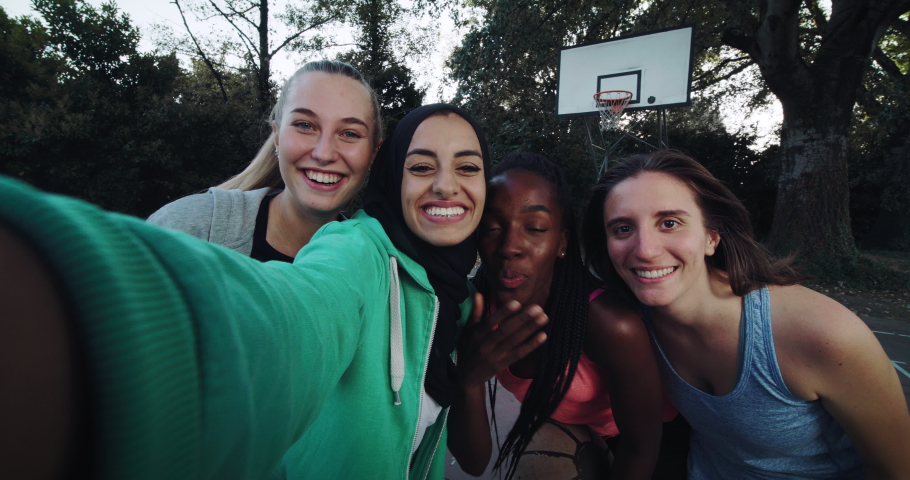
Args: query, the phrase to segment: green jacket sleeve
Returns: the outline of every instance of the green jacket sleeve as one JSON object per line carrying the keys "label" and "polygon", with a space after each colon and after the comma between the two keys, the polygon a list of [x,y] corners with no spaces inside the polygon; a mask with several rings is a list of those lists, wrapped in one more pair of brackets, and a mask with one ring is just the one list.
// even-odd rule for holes
{"label": "green jacket sleeve", "polygon": [[45,258],[59,278],[74,310],[76,336],[89,368],[91,395],[96,417],[99,478],[264,478],[313,420],[357,349],[362,321],[363,283],[383,259],[357,235],[326,235],[298,257],[298,264],[262,264],[219,246],[147,224],[135,218],[110,213],[76,200],[41,193],[14,180],[0,178],[0,221],[21,232]]}

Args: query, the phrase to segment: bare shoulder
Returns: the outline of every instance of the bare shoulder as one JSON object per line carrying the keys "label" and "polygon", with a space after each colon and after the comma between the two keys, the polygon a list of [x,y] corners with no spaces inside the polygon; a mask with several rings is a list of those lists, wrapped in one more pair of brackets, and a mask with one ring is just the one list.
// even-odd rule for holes
{"label": "bare shoulder", "polygon": [[614,342],[627,340],[631,337],[636,337],[647,333],[641,318],[633,306],[615,291],[607,290],[594,299],[590,304],[588,318],[588,335],[602,341]]}
{"label": "bare shoulder", "polygon": [[[610,394],[618,424],[620,417],[641,406],[643,399],[654,400],[659,419],[660,382],[657,365],[646,326],[636,308],[615,292],[606,291],[590,303],[585,342],[585,354],[604,370],[610,386]],[[629,403],[620,408],[618,404],[629,401],[638,406],[632,408]]]}
{"label": "bare shoulder", "polygon": [[820,400],[824,408],[838,421],[866,462],[868,478],[905,478],[910,468],[910,458],[906,454],[910,446],[910,417],[897,373],[874,334],[857,316],[835,301],[807,288],[790,286],[771,288],[772,314],[781,318],[772,318],[772,328],[779,365],[786,384],[795,395],[806,400]]}
{"label": "bare shoulder", "polygon": [[797,285],[789,286],[770,286],[771,310],[774,328],[785,331],[789,335],[795,336],[804,341],[823,341],[850,337],[858,333],[871,332],[859,318],[847,308],[835,300],[808,288]]}
{"label": "bare shoulder", "polygon": [[835,300],[802,286],[774,286],[770,288],[773,337],[779,363],[786,382],[793,392],[802,398],[811,400],[824,389],[820,384],[826,379],[843,372],[842,366],[846,364],[867,366],[871,363],[880,363],[885,356],[880,344],[872,332],[861,319]]}

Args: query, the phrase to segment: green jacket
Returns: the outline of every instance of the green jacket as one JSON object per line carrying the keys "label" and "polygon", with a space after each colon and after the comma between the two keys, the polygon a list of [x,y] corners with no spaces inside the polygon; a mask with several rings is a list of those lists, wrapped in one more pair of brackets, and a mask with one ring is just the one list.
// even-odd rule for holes
{"label": "green jacket", "polygon": [[[0,221],[21,232],[55,271],[71,304],[78,347],[85,360],[94,411],[96,478],[130,479],[232,478],[266,478],[293,444],[281,467],[297,478],[406,478],[433,478],[443,478],[445,410],[411,460],[410,453],[420,406],[420,392],[435,315],[435,299],[423,269],[396,250],[375,220],[361,213],[348,222],[328,224],[298,256],[296,264],[258,262],[225,248],[179,233],[158,228],[132,217],[109,213],[77,200],[40,193],[15,180],[0,177]],[[390,381],[389,318],[389,256],[399,256],[404,370],[400,405],[394,405]]]}
{"label": "green jacket", "polygon": [[[348,274],[356,285],[345,290],[365,298],[353,302],[367,321],[360,326],[360,344],[351,360],[344,360],[350,365],[329,397],[321,414],[286,455],[273,478],[306,479],[406,479],[443,478],[446,439],[444,427],[447,409],[442,411],[436,423],[427,430],[413,458],[409,458],[416,433],[424,375],[436,319],[438,304],[423,268],[393,245],[378,222],[361,211],[350,220],[327,224],[298,255],[296,262],[325,258],[335,261],[339,251],[358,250],[349,261],[361,268]],[[390,304],[390,256],[397,259],[400,284],[401,314],[405,372],[400,394],[401,404],[395,406],[390,381]],[[463,319],[467,317],[469,304],[462,304]],[[330,284],[322,287],[331,290],[339,287]],[[351,306],[338,305],[351,313]]]}

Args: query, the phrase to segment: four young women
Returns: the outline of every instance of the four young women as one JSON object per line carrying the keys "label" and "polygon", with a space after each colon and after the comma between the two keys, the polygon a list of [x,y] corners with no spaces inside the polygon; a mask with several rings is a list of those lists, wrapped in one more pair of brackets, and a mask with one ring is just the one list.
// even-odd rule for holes
{"label": "four young women", "polygon": [[[442,478],[441,448],[451,405],[450,447],[462,464],[481,472],[490,455],[482,383],[495,374],[525,402],[497,463],[521,469],[521,454],[549,430],[592,439],[621,433],[613,451],[616,478],[648,478],[657,459],[662,415],[658,368],[668,395],[693,426],[688,471],[693,478],[898,476],[909,471],[910,420],[893,367],[869,330],[840,304],[793,284],[801,278],[783,264],[773,264],[753,240],[745,210],[730,192],[694,161],[671,151],[633,158],[610,170],[598,185],[585,218],[586,261],[610,288],[594,295],[573,240],[563,181],[549,163],[527,155],[505,159],[490,187],[490,202],[485,211],[489,154],[481,131],[466,113],[450,105],[423,106],[405,117],[381,149],[375,97],[357,76],[333,71],[331,62],[305,67],[288,82],[273,115],[273,134],[259,158],[276,153],[274,163],[256,161],[231,188],[174,203],[151,218],[258,258],[256,242],[297,261],[258,263],[230,251],[68,199],[41,194],[11,180],[0,179],[0,309],[21,320],[6,330],[1,350],[17,361],[0,363],[8,392],[2,430],[9,473],[41,473],[45,478],[87,473],[100,478],[263,478]],[[451,355],[471,304],[466,277],[475,259],[474,231],[485,213],[480,246],[484,267],[476,281],[486,300],[478,296],[456,366]],[[363,211],[343,223],[330,223],[362,182],[379,150]],[[644,324],[620,294],[632,294],[644,307]],[[271,180],[243,181],[264,164]],[[575,474],[586,468],[573,451]]]}

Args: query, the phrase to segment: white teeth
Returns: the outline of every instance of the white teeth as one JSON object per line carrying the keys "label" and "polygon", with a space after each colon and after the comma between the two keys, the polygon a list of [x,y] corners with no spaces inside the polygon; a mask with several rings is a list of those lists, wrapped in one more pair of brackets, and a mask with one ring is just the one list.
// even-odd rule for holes
{"label": "white teeth", "polygon": [[318,183],[327,184],[334,184],[338,182],[342,179],[341,175],[332,173],[316,172],[317,171],[306,170],[305,174],[309,179]]}
{"label": "white teeth", "polygon": [[431,206],[424,209],[428,214],[433,216],[448,217],[460,215],[465,212],[466,209],[463,207],[449,207],[447,208]]}
{"label": "white teeth", "polygon": [[668,275],[674,271],[676,267],[669,267],[664,269],[654,270],[641,270],[633,269],[633,271],[636,275],[641,277],[650,279],[659,278]]}

